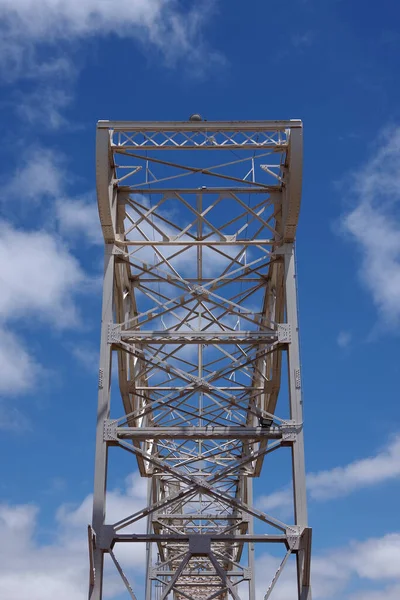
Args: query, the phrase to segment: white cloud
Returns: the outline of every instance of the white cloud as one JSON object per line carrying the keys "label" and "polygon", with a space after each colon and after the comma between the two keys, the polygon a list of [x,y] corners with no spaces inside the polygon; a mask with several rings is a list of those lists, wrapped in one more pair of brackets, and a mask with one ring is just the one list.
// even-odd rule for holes
{"label": "white cloud", "polygon": [[49,148],[37,146],[28,149],[23,156],[20,164],[15,170],[12,176],[2,189],[1,200],[5,203],[11,199],[20,202],[26,210],[33,207],[36,211],[38,205],[51,199],[52,203],[47,210],[47,221],[56,220],[60,233],[72,239],[84,240],[92,244],[103,244],[96,200],[94,194],[89,193],[76,197],[69,197],[67,190],[67,184],[74,178],[67,172],[67,162],[64,155]]}
{"label": "white cloud", "polygon": [[[349,572],[335,562],[336,554],[328,558],[314,554],[312,561],[312,587],[313,597],[317,599],[330,598],[337,598],[339,593],[343,592],[349,579]],[[256,559],[256,598],[263,599],[267,591],[283,557],[283,555],[279,558],[265,553]],[[272,592],[271,597],[275,600],[286,600],[297,597],[296,569],[294,560],[292,557],[284,568]],[[344,595],[339,596],[344,600]]]}
{"label": "white cloud", "polygon": [[375,152],[368,162],[351,176],[350,190],[355,199],[355,207],[341,218],[343,230],[356,245],[360,253],[361,261],[359,276],[362,283],[371,296],[383,323],[392,328],[400,324],[400,216],[399,212],[400,190],[400,127],[387,129],[377,141]]}
{"label": "white cloud", "polygon": [[[25,38],[7,27],[5,18],[0,25],[0,31],[2,35],[0,37],[0,78],[5,83],[11,85],[15,84],[18,80],[23,79],[31,83],[48,84],[56,84],[70,85],[77,74],[77,68],[73,65],[72,60],[60,52],[60,56],[55,56],[54,48],[50,58],[47,52],[45,57],[39,56],[34,43],[29,38]],[[0,14],[4,13],[4,7],[0,7]]]}
{"label": "white cloud", "polygon": [[[147,493],[147,479],[142,477],[136,472],[128,476],[125,480],[122,489],[116,489],[112,490],[107,493],[106,511],[106,523],[114,523],[140,510],[147,505],[146,497]],[[57,518],[62,525],[83,528],[91,521],[91,515],[93,500],[93,495],[89,494],[82,502],[79,506],[75,508],[68,505],[62,505],[58,511]],[[143,519],[136,524],[136,532],[145,533],[146,521]],[[128,527],[122,531],[129,531]]]}
{"label": "white cloud", "polygon": [[[45,370],[34,357],[28,341],[10,329],[12,323],[18,322],[27,323],[31,326],[40,322],[49,324],[57,329],[78,325],[80,318],[76,303],[76,295],[89,287],[89,281],[78,262],[68,251],[60,239],[48,232],[18,229],[4,221],[0,221],[0,285],[2,292],[0,296],[0,395],[13,396],[31,391],[45,374]],[[15,428],[15,408],[11,408],[5,404],[0,406],[1,412],[0,427]]]}
{"label": "white cloud", "polygon": [[56,213],[59,223],[60,231],[69,236],[76,238],[83,238],[93,244],[103,245],[104,241],[101,230],[96,199],[90,195],[74,199],[66,198],[62,198],[57,201],[56,206]]}
{"label": "white cloud", "polygon": [[361,592],[357,592],[349,596],[349,600],[398,600],[400,597],[400,583],[395,585],[387,586],[382,589],[374,590],[364,590]]}
{"label": "white cloud", "polygon": [[[0,326],[0,396],[3,395],[11,396],[26,392],[36,385],[39,376],[43,374],[43,369],[26,350],[24,341],[12,332],[7,330]],[[12,412],[6,412],[5,409],[0,409],[0,429],[14,429],[16,425],[15,418]]]}
{"label": "white cloud", "polygon": [[72,346],[70,348],[71,353],[77,361],[79,365],[84,367],[89,373],[97,373],[99,366],[99,354],[98,350],[94,349],[92,345],[87,344],[75,344]]}
{"label": "white cloud", "polygon": [[28,505],[10,506],[2,504],[0,508],[0,533],[2,541],[0,552],[0,596],[9,600],[22,600],[28,597],[32,600],[52,600],[56,597],[62,600],[82,600],[86,597],[85,592],[87,585],[87,555],[84,545],[77,552],[63,540],[61,535],[55,542],[42,546],[37,544],[34,537],[37,527],[38,508]]}
{"label": "white cloud", "polygon": [[53,198],[57,196],[65,184],[66,176],[64,165],[64,158],[58,153],[47,148],[39,147],[32,147],[25,152],[20,163],[16,168],[11,178],[2,189],[1,194],[1,200],[5,203],[9,203],[10,199],[15,199],[28,204],[37,204],[42,200],[49,197]]}
{"label": "white cloud", "polygon": [[[390,600],[397,598],[394,591],[399,590],[400,570],[400,533],[390,533],[381,537],[352,542],[345,546],[314,555],[312,559],[312,579],[313,597],[317,599],[332,598],[338,598],[352,600],[380,600],[386,597],[386,590]],[[263,598],[280,561],[277,557],[266,554],[256,559],[257,589],[256,597]],[[277,600],[285,600],[296,596],[295,564],[293,560],[286,565],[272,593],[272,597]],[[375,591],[369,590],[353,594],[350,590],[367,586],[371,582],[382,582],[391,584]]]}
{"label": "white cloud", "polygon": [[362,542],[353,542],[343,557],[343,561],[356,572],[358,576],[366,579],[373,580],[400,579],[400,533],[391,533],[379,538],[372,538]]}
{"label": "white cloud", "polygon": [[257,505],[265,511],[271,513],[287,514],[289,508],[292,507],[293,501],[293,493],[289,488],[285,488],[271,493],[272,494],[260,496],[257,500]]}
{"label": "white cloud", "polygon": [[337,343],[340,348],[347,348],[350,344],[352,340],[352,335],[349,331],[345,331],[343,330],[341,331],[340,331],[337,337]]}
{"label": "white cloud", "polygon": [[329,470],[311,474],[307,476],[307,487],[312,498],[317,499],[327,499],[346,495],[356,490],[378,484],[400,476],[400,436],[396,436],[385,448],[374,456],[354,461],[343,467],[339,467]]}
{"label": "white cloud", "polygon": [[[344,466],[307,475],[307,489],[311,498],[315,500],[326,500],[347,495],[355,491],[389,481],[400,476],[400,435],[396,435],[383,449],[373,456],[354,461]],[[292,495],[289,489],[283,489],[264,496],[259,497],[257,504],[264,510],[277,510],[281,513],[287,511],[292,505]]]}
{"label": "white cloud", "polygon": [[[23,338],[10,330],[11,323],[20,322],[32,324],[45,323],[57,328],[73,327],[81,322],[76,301],[77,295],[92,289],[96,281],[88,277],[61,237],[54,231],[56,222],[60,233],[83,236],[94,242],[99,229],[95,201],[90,205],[85,197],[70,200],[66,195],[66,183],[71,179],[67,175],[65,156],[47,148],[33,147],[26,151],[14,173],[2,188],[1,199],[5,204],[18,203],[25,214],[37,214],[39,209],[46,204],[46,212],[41,213],[49,231],[18,228],[12,224],[0,219],[0,254],[2,258],[0,266],[0,329],[3,333],[0,340],[0,393],[10,396],[29,392],[39,380],[44,371],[32,354],[31,349]],[[11,409],[4,405],[2,409],[1,422],[5,424],[16,420]]]}
{"label": "white cloud", "polygon": [[146,52],[151,47],[158,49],[169,63],[174,63],[180,56],[186,60],[198,60],[205,52],[209,61],[221,59],[216,53],[206,51],[202,36],[202,29],[213,10],[212,2],[203,2],[200,8],[196,6],[184,10],[177,0],[121,0],[116,9],[114,0],[63,0],[20,0],[16,2],[9,0],[0,0],[0,15],[2,19],[2,30],[6,54],[2,63],[11,64],[23,74],[22,65],[32,58],[35,45],[46,45],[84,40],[89,36],[103,36],[114,34],[122,38],[132,38],[146,45]]}
{"label": "white cloud", "polygon": [[[52,130],[57,130],[67,125],[67,121],[61,112],[72,103],[72,95],[61,89],[54,88],[50,86],[39,87],[32,92],[19,95],[14,103],[17,116],[33,126],[40,127]],[[70,124],[67,129],[71,129]]]}
{"label": "white cloud", "polygon": [[10,321],[20,317],[30,321],[39,318],[50,323],[56,327],[70,326],[77,323],[78,317],[74,294],[86,286],[86,277],[77,260],[70,254],[61,241],[47,232],[18,229],[3,221],[0,225],[0,253],[2,257],[0,269],[0,281],[2,292],[0,296],[0,319]]}
{"label": "white cloud", "polygon": [[114,0],[8,0],[0,0],[0,79],[9,84],[14,84],[22,78],[34,84],[34,90],[15,103],[14,109],[19,117],[40,128],[57,129],[65,125],[66,121],[62,111],[72,100],[73,83],[85,62],[83,44],[90,38],[102,38],[110,36],[132,40],[138,43],[148,60],[152,50],[159,54],[167,66],[175,66],[179,61],[190,66],[189,75],[200,76],[212,65],[224,63],[223,57],[218,53],[209,49],[203,38],[204,27],[215,10],[216,3],[209,0],[197,5],[182,7],[180,0],[119,0],[117,8]]}
{"label": "white cloud", "polygon": [[[38,520],[38,508],[30,505],[11,506],[6,504],[0,504],[0,535],[2,542],[0,549],[0,597],[9,600],[24,600],[28,597],[32,600],[52,600],[56,597],[61,600],[82,600],[87,597],[88,577],[87,525],[91,520],[92,496],[88,496],[77,508],[72,509],[64,505],[58,510],[57,521],[51,543],[40,544],[35,540],[39,525]],[[109,522],[113,522],[134,512],[145,505],[145,494],[146,482],[135,473],[127,478],[122,490],[112,490],[107,497]],[[131,585],[136,586],[134,577],[143,578],[144,552],[140,544],[131,547],[124,543],[121,548],[116,547],[115,552],[130,580]],[[123,583],[112,564],[107,569],[107,597],[113,598],[123,592]],[[139,525],[142,533],[145,525]]]}
{"label": "white cloud", "polygon": [[[36,541],[36,534],[38,530],[38,508],[30,505],[11,506],[4,504],[0,506],[0,534],[2,541],[0,548],[0,596],[12,600],[25,600],[28,594],[32,600],[53,600],[55,594],[62,600],[82,600],[86,597],[88,560],[87,553],[86,526],[91,519],[92,499],[90,494],[76,507],[62,505],[57,512],[56,524],[51,542],[43,544]],[[354,593],[354,580],[360,587],[372,581],[383,584],[382,595],[386,589],[390,591],[389,599],[395,598],[394,591],[400,578],[400,533],[390,533],[381,537],[352,542],[345,546],[314,555],[312,569],[314,598],[348,598],[347,585],[352,582],[351,589]],[[115,522],[143,508],[146,504],[146,492],[147,480],[134,473],[127,478],[121,489],[113,489],[107,494],[108,514],[107,522]],[[144,579],[144,560],[145,554],[141,545],[120,544],[115,551],[135,590]],[[256,579],[257,597],[263,597],[280,561],[276,556],[264,554],[256,560]],[[294,561],[292,559],[285,568],[274,590],[273,597],[278,600],[294,597],[295,587]],[[114,569],[109,569],[105,579],[112,582],[108,589],[108,597],[112,598],[121,593],[122,588]],[[137,524],[135,531],[142,533],[145,529],[145,519]],[[378,600],[379,596],[367,595],[368,600]],[[350,599],[355,600],[362,597],[352,595]]]}

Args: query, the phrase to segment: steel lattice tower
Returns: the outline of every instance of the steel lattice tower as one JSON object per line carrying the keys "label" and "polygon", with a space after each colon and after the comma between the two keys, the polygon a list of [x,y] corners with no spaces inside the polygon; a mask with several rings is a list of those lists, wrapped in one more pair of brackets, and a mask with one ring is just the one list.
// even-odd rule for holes
{"label": "steel lattice tower", "polygon": [[[291,553],[296,556],[298,599],[311,600],[310,575],[311,533],[307,521],[294,241],[300,206],[302,170],[302,121],[210,122],[196,120],[184,122],[99,122],[97,128],[97,190],[100,219],[105,242],[105,253],[93,517],[89,530],[90,600],[102,600],[105,556],[109,554],[125,585],[128,597],[135,597],[116,552],[121,543],[141,544],[147,559],[145,600],[197,600],[255,598],[254,549],[272,543],[282,546],[282,562],[264,595],[268,599]],[[110,447],[123,448],[133,455],[140,474],[148,479],[148,505],[114,523],[106,523],[106,481]],[[265,492],[273,491],[274,474],[268,467],[269,455],[286,446],[291,451],[294,506],[294,524],[288,524],[256,508],[253,503],[253,480],[261,476]],[[117,358],[118,384],[112,378],[112,356]],[[140,520],[147,519],[146,533],[140,533]],[[114,394],[111,408],[111,387],[120,388]]]}

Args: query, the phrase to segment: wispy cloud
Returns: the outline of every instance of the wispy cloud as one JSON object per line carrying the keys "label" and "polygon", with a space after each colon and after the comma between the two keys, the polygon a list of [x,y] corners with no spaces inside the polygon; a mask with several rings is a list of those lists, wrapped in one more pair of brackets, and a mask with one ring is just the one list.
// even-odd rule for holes
{"label": "wispy cloud", "polygon": [[0,76],[4,81],[12,83],[20,78],[34,80],[60,83],[60,79],[71,81],[82,68],[82,53],[78,51],[81,43],[89,38],[98,38],[113,35],[123,38],[135,40],[147,55],[152,51],[160,54],[166,65],[173,67],[179,62],[196,63],[196,72],[203,70],[205,65],[224,63],[222,56],[208,47],[203,34],[206,25],[215,11],[216,4],[209,1],[183,9],[177,0],[120,0],[117,11],[114,2],[91,0],[66,0],[62,2],[55,0],[20,0],[16,2],[9,0],[0,0]]}
{"label": "wispy cloud", "polygon": [[92,345],[86,344],[75,344],[70,348],[71,353],[80,366],[84,367],[84,369],[90,373],[98,373],[99,361],[99,352]]}
{"label": "wispy cloud", "polygon": [[392,127],[385,130],[379,137],[375,144],[375,149],[370,159],[356,171],[351,174],[351,178],[347,184],[354,202],[353,208],[342,216],[342,230],[355,245],[360,257],[359,276],[363,285],[370,295],[377,309],[381,324],[392,330],[400,325],[400,127]]}
{"label": "wispy cloud", "polygon": [[291,35],[291,43],[295,48],[299,49],[311,46],[314,42],[315,36],[314,32],[309,30],[304,32]]}
{"label": "wispy cloud", "polygon": [[32,146],[23,153],[22,158],[19,162],[12,175],[2,188],[0,198],[3,203],[8,203],[11,199],[23,203],[28,206],[33,203],[37,205],[46,198],[54,198],[62,194],[66,180],[65,159],[61,154],[50,149],[40,146]]}
{"label": "wispy cloud", "polygon": [[[345,546],[328,550],[314,554],[312,562],[312,575],[313,597],[320,599],[331,598],[340,598],[344,600],[380,600],[387,597],[391,600],[397,598],[393,592],[399,590],[400,574],[400,534],[396,532],[387,534],[380,537],[352,542]],[[256,584],[257,590],[256,597],[263,598],[270,582],[279,564],[279,559],[270,555],[266,554],[256,560]],[[273,593],[274,600],[284,600],[297,597],[295,570],[295,564],[289,562],[283,571]],[[362,592],[353,593],[358,587]],[[372,582],[376,590],[370,590]],[[385,595],[388,590],[389,596]]]}
{"label": "wispy cloud", "polygon": [[[356,460],[346,465],[315,473],[307,474],[307,489],[311,499],[320,501],[345,496],[358,490],[370,487],[400,477],[400,435],[396,435],[382,450],[372,456]],[[292,505],[292,493],[290,489],[286,488],[258,498],[258,505],[265,510],[287,512]]]}
{"label": "wispy cloud", "polygon": [[73,97],[71,92],[50,84],[43,86],[39,86],[30,93],[18,94],[14,102],[16,113],[18,117],[34,127],[39,127],[50,130],[57,130],[62,127],[67,126],[68,122],[63,112],[73,102]]}
{"label": "wispy cloud", "polygon": [[348,331],[344,330],[340,331],[337,337],[337,343],[340,348],[347,348],[350,344],[352,340],[352,334]]}
{"label": "wispy cloud", "polygon": [[[22,339],[11,331],[7,330],[4,326],[0,326],[0,396],[14,396],[26,392],[35,387],[38,379],[43,373],[43,369],[39,363],[28,352]],[[0,429],[7,429],[14,430],[23,425],[24,421],[19,413],[15,407],[11,409],[4,405],[0,404]]]}
{"label": "wispy cloud", "polygon": [[373,486],[395,478],[400,476],[400,435],[397,435],[379,452],[373,456],[354,461],[343,467],[337,467],[333,469],[311,474],[307,476],[307,484],[311,497],[318,500],[328,499],[347,495],[359,489]]}
{"label": "wispy cloud", "polygon": [[117,8],[112,0],[66,0],[62,2],[55,0],[18,0],[0,0],[0,78],[4,83],[13,84],[23,79],[34,83],[33,90],[15,101],[15,110],[18,116],[31,124],[50,129],[58,129],[66,123],[63,111],[72,101],[74,82],[84,65],[82,46],[88,38],[104,38],[111,35],[135,41],[148,58],[155,53],[167,67],[174,67],[178,64],[190,66],[187,71],[192,77],[201,75],[212,66],[226,64],[223,55],[210,48],[205,39],[204,31],[216,9],[216,2],[207,1],[188,7],[175,0],[120,0]]}

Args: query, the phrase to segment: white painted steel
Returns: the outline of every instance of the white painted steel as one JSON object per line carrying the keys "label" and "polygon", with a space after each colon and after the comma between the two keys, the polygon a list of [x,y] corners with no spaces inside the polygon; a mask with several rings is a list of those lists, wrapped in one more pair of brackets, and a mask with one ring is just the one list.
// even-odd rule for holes
{"label": "white painted steel", "polygon": [[[302,167],[302,123],[297,120],[257,122],[123,122],[99,121],[97,135],[97,188],[99,213],[107,251],[104,283],[93,523],[89,530],[91,569],[89,599],[102,600],[104,555],[109,553],[131,597],[135,597],[117,556],[120,543],[146,544],[146,600],[181,599],[205,600],[255,598],[254,547],[271,543],[283,545],[283,561],[267,593],[273,597],[273,588],[291,552],[297,557],[299,599],[311,600],[309,573],[311,539],[306,510],[301,386],[293,246],[300,206]],[[112,446],[123,448],[135,456],[140,474],[149,480],[147,505],[133,515],[122,515],[119,523],[105,524],[107,457]],[[295,523],[288,524],[253,507],[253,477],[263,477],[266,457],[281,447],[290,447],[293,462]],[[111,356],[117,357],[119,392],[111,400]],[[280,395],[282,362],[288,360],[288,402],[286,391]],[[140,522],[147,518],[146,536],[141,533]],[[268,471],[266,486],[274,481]]]}

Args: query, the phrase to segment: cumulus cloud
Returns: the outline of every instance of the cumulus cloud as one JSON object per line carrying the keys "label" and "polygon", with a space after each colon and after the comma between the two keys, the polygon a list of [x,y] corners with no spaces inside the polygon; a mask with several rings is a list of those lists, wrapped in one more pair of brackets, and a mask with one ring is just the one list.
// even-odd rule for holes
{"label": "cumulus cloud", "polygon": [[[91,518],[92,496],[88,495],[78,506],[62,505],[57,512],[51,542],[43,543],[37,542],[37,534],[40,530],[39,511],[37,506],[0,504],[0,534],[2,541],[0,549],[0,596],[12,600],[25,600],[28,595],[33,600],[52,600],[55,596],[63,600],[82,600],[86,598],[88,582],[88,564],[86,526]],[[400,533],[392,532],[381,537],[355,541],[343,547],[328,549],[313,556],[313,585],[315,598],[338,598],[357,600],[363,596],[354,594],[355,590],[374,582],[376,592],[366,591],[367,600],[378,600],[378,586],[382,586],[380,593],[389,592],[388,598],[395,598],[394,591],[400,583]],[[107,522],[113,523],[143,508],[146,503],[146,480],[136,472],[128,476],[121,487],[109,491],[107,495]],[[144,562],[145,552],[140,544],[120,544],[114,550],[136,593],[144,579]],[[263,553],[256,561],[256,598],[263,597],[280,562],[278,557]],[[273,593],[275,600],[281,600],[295,596],[295,565],[292,559],[284,569]],[[123,590],[123,586],[113,566],[106,562],[107,597],[116,598]],[[145,519],[136,524],[135,532],[145,532]]]}
{"label": "cumulus cloud", "polygon": [[[87,496],[78,507],[63,506],[58,509],[54,531],[54,538],[49,544],[39,544],[35,539],[40,527],[38,507],[29,505],[13,505],[0,504],[0,534],[2,541],[0,549],[0,597],[10,600],[24,600],[28,597],[33,600],[52,600],[56,597],[62,600],[82,600],[87,597],[88,581],[88,557],[86,528],[91,519],[92,496]],[[113,522],[136,511],[145,504],[146,481],[135,473],[127,478],[122,488],[110,491],[107,496],[108,512],[108,522]],[[115,552],[130,580],[131,585],[135,588],[135,577],[143,579],[144,555],[143,549],[138,545],[123,544],[121,548],[115,548]],[[114,598],[123,591],[123,584],[113,565],[107,564],[107,579],[106,597]],[[144,532],[144,522],[139,531]]]}
{"label": "cumulus cloud", "polygon": [[0,596],[12,600],[20,600],[28,596],[34,600],[50,600],[56,596],[64,600],[74,598],[79,599],[84,597],[81,591],[84,587],[87,579],[83,553],[83,547],[81,552],[74,554],[62,540],[58,539],[56,543],[42,546],[37,545],[34,538],[37,527],[38,508],[33,506],[27,505],[10,506],[3,503],[0,507],[0,531],[3,542],[0,549]]}
{"label": "cumulus cloud", "polygon": [[[307,475],[307,489],[311,498],[315,500],[326,500],[347,495],[358,490],[389,481],[400,476],[400,435],[397,435],[381,450],[373,456],[353,461],[347,465]],[[258,505],[266,510],[285,512],[292,506],[292,494],[290,489],[283,489],[258,498]]]}
{"label": "cumulus cloud", "polygon": [[[25,348],[24,341],[15,334],[0,326],[0,396],[4,395],[11,396],[26,392],[35,387],[39,376],[43,374],[43,369],[35,359]],[[18,424],[20,415],[8,410],[4,407],[0,406],[0,429],[15,429],[21,425],[22,421]]]}
{"label": "cumulus cloud", "polygon": [[379,538],[372,538],[362,542],[352,542],[347,552],[344,553],[343,560],[346,564],[356,572],[359,577],[366,578],[374,581],[390,579],[400,579],[400,533],[391,533]]}
{"label": "cumulus cloud", "polygon": [[[4,205],[18,207],[24,215],[41,215],[45,229],[28,229],[0,219],[0,252],[2,259],[0,266],[0,284],[2,292],[0,298],[0,393],[9,396],[31,392],[45,371],[34,357],[32,350],[24,338],[11,329],[11,325],[22,323],[34,324],[45,323],[57,329],[74,327],[81,322],[77,302],[78,295],[93,289],[96,281],[86,274],[60,234],[69,237],[73,234],[80,239],[96,242],[99,236],[98,216],[94,198],[91,203],[86,197],[70,199],[66,193],[66,185],[70,178],[67,173],[65,156],[50,149],[36,146],[27,149],[15,171],[3,186],[0,199]],[[1,405],[2,426],[15,421],[11,408]],[[14,208],[13,217],[18,212]],[[46,211],[40,212],[45,205]]]}
{"label": "cumulus cloud", "polygon": [[[56,328],[74,327],[80,320],[76,302],[76,295],[89,288],[89,280],[78,262],[58,236],[46,231],[18,228],[8,222],[0,220],[0,253],[2,257],[0,268],[0,284],[2,292],[0,298],[0,395],[11,396],[32,391],[44,373],[44,369],[34,357],[33,353],[26,340],[10,329],[12,323],[21,322],[30,324],[40,322],[49,324]],[[53,164],[46,153],[35,161],[27,164],[22,168],[9,185],[9,199],[12,194],[18,195],[26,193],[26,200],[34,205],[38,200],[38,195],[50,196],[56,192],[60,183],[61,175],[50,168]],[[10,408],[2,406],[2,427],[13,428],[12,424],[15,420]]]}
{"label": "cumulus cloud", "polygon": [[[138,473],[134,472],[126,477],[122,487],[107,492],[106,513],[106,522],[110,523],[114,523],[140,510],[146,505],[147,487],[147,479],[141,477]],[[57,513],[57,519],[60,524],[83,528],[91,521],[93,500],[93,495],[89,494],[77,507],[65,504],[60,507]],[[144,533],[146,526],[145,518],[136,523],[136,532]],[[127,527],[124,531],[130,531]]]}
{"label": "cumulus cloud", "polygon": [[61,241],[54,236],[44,231],[18,229],[3,221],[0,225],[0,253],[2,257],[0,269],[0,279],[2,291],[0,298],[0,319],[10,321],[20,318],[31,320],[39,318],[57,327],[71,326],[77,323],[78,317],[74,296],[85,285],[86,277],[78,262],[68,251]]}
{"label": "cumulus cloud", "polygon": [[66,157],[60,152],[53,149],[37,145],[28,148],[22,156],[22,160],[10,178],[3,187],[0,198],[5,205],[11,201],[16,202],[23,206],[25,211],[32,208],[36,210],[41,205],[51,202],[46,211],[48,221],[55,220],[59,231],[63,236],[75,240],[83,240],[91,244],[103,244],[96,200],[94,193],[88,193],[73,197],[68,194],[67,185],[73,181],[73,176],[68,171]]}
{"label": "cumulus cloud", "polygon": [[267,495],[260,496],[257,500],[257,505],[265,511],[270,513],[274,513],[278,512],[280,515],[287,514],[293,503],[293,494],[290,488],[286,488],[284,489],[278,490]]}
{"label": "cumulus cloud", "polygon": [[76,239],[83,238],[90,243],[96,245],[104,245],[104,240],[102,236],[96,200],[94,195],[89,194],[86,196],[71,199],[67,197],[61,198],[56,202],[55,209],[61,232],[66,235]]}
{"label": "cumulus cloud", "polygon": [[[22,229],[0,220],[0,285],[1,289],[0,300],[0,395],[8,397],[31,392],[47,373],[34,356],[34,352],[25,338],[13,331],[12,326],[17,323],[31,324],[40,322],[48,324],[55,328],[60,329],[77,325],[80,320],[75,297],[89,286],[88,279],[76,258],[71,255],[61,240],[49,232]],[[0,407],[0,428],[18,429],[16,421],[20,419],[20,425],[24,423],[16,408],[2,403]]]}
{"label": "cumulus cloud", "polygon": [[22,159],[16,168],[13,174],[2,189],[1,194],[1,199],[3,203],[8,203],[12,200],[19,200],[26,203],[33,204],[37,204],[44,199],[56,197],[65,184],[66,174],[64,166],[64,159],[62,155],[48,148],[40,147],[30,147],[23,155]]}
{"label": "cumulus cloud", "polygon": [[370,295],[377,309],[382,323],[392,326],[400,324],[400,127],[391,127],[384,131],[377,141],[373,155],[359,170],[353,173],[349,185],[351,194],[354,200],[354,208],[342,216],[342,228],[349,239],[356,243],[360,257],[359,276],[363,285]]}
{"label": "cumulus cloud", "polygon": [[400,596],[400,582],[399,584],[391,585],[385,587],[377,590],[364,590],[350,595],[348,600],[397,600]]}

